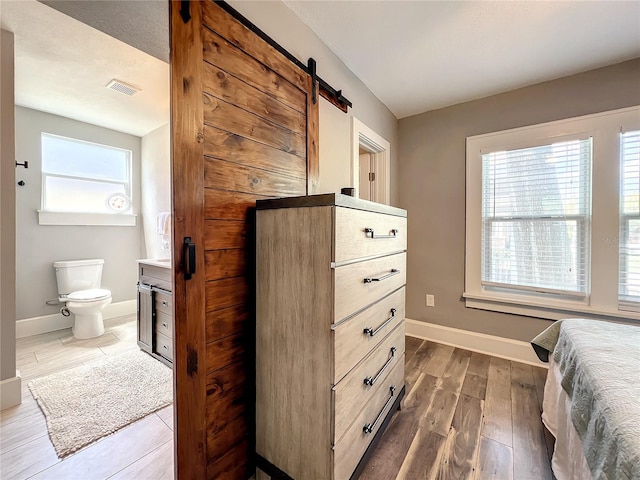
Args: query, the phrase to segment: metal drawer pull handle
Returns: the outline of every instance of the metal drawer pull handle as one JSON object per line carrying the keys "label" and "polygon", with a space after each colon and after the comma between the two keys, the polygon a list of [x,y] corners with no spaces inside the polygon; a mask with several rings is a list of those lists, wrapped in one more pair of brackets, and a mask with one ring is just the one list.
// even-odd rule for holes
{"label": "metal drawer pull handle", "polygon": [[162,301],[162,305],[165,307],[168,307],[168,301]]}
{"label": "metal drawer pull handle", "polygon": [[168,347],[165,345],[163,345],[163,349],[168,350]]}
{"label": "metal drawer pull handle", "polygon": [[364,380],[364,384],[369,386],[373,386],[382,374],[386,369],[393,361],[396,351],[396,347],[391,347],[390,352],[390,356],[389,358],[376,374],[375,377],[366,377]]}
{"label": "metal drawer pull handle", "polygon": [[162,325],[164,328],[168,328],[168,324],[165,322],[163,322]]}
{"label": "metal drawer pull handle", "polygon": [[366,284],[374,282],[378,282],[386,279],[400,273],[400,270],[396,269],[391,269],[391,271],[390,272],[379,277],[370,277],[364,278],[364,283]]}
{"label": "metal drawer pull handle", "polygon": [[396,387],[391,385],[390,390],[390,395],[380,412],[376,418],[373,423],[366,424],[363,428],[364,433],[372,433],[378,423],[381,419],[385,411],[389,405],[393,400],[394,394]]}
{"label": "metal drawer pull handle", "polygon": [[368,227],[364,229],[366,235],[370,234],[371,235],[367,238],[375,239],[396,238],[396,236],[399,231],[398,229],[394,229],[390,230],[390,234],[388,235],[378,235],[376,236],[373,228],[368,228]]}
{"label": "metal drawer pull handle", "polygon": [[390,310],[390,316],[387,320],[377,327],[378,328],[373,329],[369,327],[364,328],[363,333],[372,337],[376,335],[378,333],[383,329],[395,318],[396,311],[395,307]]}

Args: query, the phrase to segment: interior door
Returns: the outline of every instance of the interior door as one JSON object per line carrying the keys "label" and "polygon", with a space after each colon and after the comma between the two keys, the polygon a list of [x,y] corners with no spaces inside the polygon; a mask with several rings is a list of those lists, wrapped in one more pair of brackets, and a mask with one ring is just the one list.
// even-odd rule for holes
{"label": "interior door", "polygon": [[372,155],[369,153],[359,154],[359,198],[366,200],[372,200],[371,195],[372,191],[371,164],[371,159]]}
{"label": "interior door", "polygon": [[174,298],[175,334],[174,338],[176,478],[191,479],[213,478],[246,479],[253,474],[250,458],[253,451],[254,379],[254,282],[253,209],[256,199],[310,194],[318,179],[318,104],[312,101],[311,77],[229,14],[226,7],[209,0],[202,2],[171,1],[171,113],[172,143]]}

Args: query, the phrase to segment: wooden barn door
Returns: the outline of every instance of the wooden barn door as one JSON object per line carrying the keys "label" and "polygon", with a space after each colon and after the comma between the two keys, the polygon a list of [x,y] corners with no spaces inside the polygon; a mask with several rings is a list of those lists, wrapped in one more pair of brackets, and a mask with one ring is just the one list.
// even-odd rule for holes
{"label": "wooden barn door", "polygon": [[173,1],[171,7],[171,103],[175,300],[175,393],[176,477],[182,479],[245,479],[252,475],[250,465],[253,448],[254,408],[254,284],[253,209],[256,199],[309,194],[318,177],[318,105],[312,103],[312,78],[238,21],[212,0],[188,2]]}

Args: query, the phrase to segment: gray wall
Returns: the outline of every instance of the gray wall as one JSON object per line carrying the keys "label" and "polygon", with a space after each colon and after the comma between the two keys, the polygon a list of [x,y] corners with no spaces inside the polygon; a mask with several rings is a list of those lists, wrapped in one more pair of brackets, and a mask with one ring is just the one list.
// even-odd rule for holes
{"label": "gray wall", "polygon": [[40,139],[41,131],[93,142],[112,145],[132,150],[134,212],[140,212],[140,138],[119,132],[22,107],[16,107],[16,160],[29,160],[29,169],[18,171],[18,177],[26,182],[25,186],[17,187],[16,198],[17,227],[16,268],[17,303],[17,320],[56,313],[60,308],[45,305],[45,300],[57,298],[55,275],[52,265],[53,261],[93,258],[105,258],[102,281],[102,286],[111,290],[113,303],[136,299],[137,264],[136,260],[144,256],[143,236],[140,217],[135,227],[111,226],[39,226],[37,212],[41,205],[41,164]]}
{"label": "gray wall", "polygon": [[[462,296],[464,289],[465,229],[465,145],[466,137],[631,106],[640,104],[640,58],[626,62],[543,83],[509,92],[405,118],[399,121],[398,134],[399,142],[400,206],[408,210],[409,218],[407,298],[407,317],[445,326],[527,341],[551,323],[545,320],[465,308]],[[435,307],[425,307],[425,293],[435,294]]]}
{"label": "gray wall", "polygon": [[2,74],[0,81],[0,113],[1,117],[0,130],[0,380],[5,380],[16,376],[15,335],[16,306],[15,295],[16,290],[15,279],[15,179],[14,130],[14,37],[12,33],[0,30],[0,70]]}
{"label": "gray wall", "polygon": [[320,103],[319,139],[320,171],[319,187],[317,193],[334,192],[351,185],[350,176],[351,154],[351,126],[350,119],[352,115],[391,143],[391,173],[390,177],[391,203],[397,205],[398,199],[398,177],[397,162],[398,154],[397,119],[391,112],[333,52],[281,1],[262,1],[230,0],[231,5],[305,64],[309,57],[313,57],[317,62],[318,75],[335,88],[343,90],[343,94],[354,104],[347,115],[321,98]]}

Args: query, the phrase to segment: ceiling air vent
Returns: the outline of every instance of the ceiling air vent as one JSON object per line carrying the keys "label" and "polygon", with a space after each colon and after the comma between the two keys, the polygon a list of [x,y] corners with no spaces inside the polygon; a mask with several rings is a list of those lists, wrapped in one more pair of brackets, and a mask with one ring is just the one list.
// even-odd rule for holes
{"label": "ceiling air vent", "polygon": [[105,86],[108,88],[129,96],[132,96],[142,90],[138,88],[126,83],[119,80],[113,79]]}

